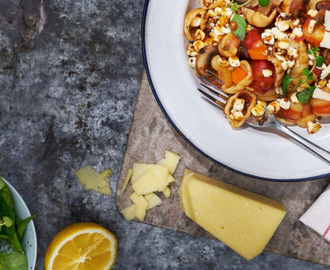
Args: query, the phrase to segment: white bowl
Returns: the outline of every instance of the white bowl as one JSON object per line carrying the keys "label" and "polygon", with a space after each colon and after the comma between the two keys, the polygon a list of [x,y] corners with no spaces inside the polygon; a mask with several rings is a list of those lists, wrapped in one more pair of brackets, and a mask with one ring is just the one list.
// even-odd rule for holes
{"label": "white bowl", "polygon": [[[199,82],[193,71],[189,66],[186,51],[187,40],[183,33],[183,24],[186,12],[199,5],[197,0],[176,0],[156,1],[146,0],[143,18],[142,36],[144,61],[148,79],[155,97],[168,120],[179,133],[199,151],[215,162],[242,174],[257,178],[280,181],[298,181],[315,179],[330,175],[330,165],[301,147],[291,139],[286,136],[245,127],[232,129],[223,113],[203,100],[197,88],[199,87]],[[315,134],[308,134],[305,129],[294,127],[293,130],[306,138],[330,151],[330,125],[323,125],[321,130]]]}
{"label": "white bowl", "polygon": [[[28,263],[28,269],[31,270],[35,269],[36,260],[37,256],[37,240],[35,227],[32,219],[28,224],[26,229],[23,235],[22,242],[22,246],[24,250],[27,257]],[[11,192],[14,202],[14,209],[16,213],[16,214],[20,219],[24,219],[30,216],[31,216],[30,212],[23,199],[22,198],[12,185],[2,178],[4,181],[8,186]]]}

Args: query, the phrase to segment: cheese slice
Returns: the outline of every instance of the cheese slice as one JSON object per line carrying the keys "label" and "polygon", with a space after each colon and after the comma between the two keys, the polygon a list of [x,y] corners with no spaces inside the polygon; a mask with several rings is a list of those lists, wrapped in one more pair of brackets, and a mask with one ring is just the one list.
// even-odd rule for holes
{"label": "cheese slice", "polygon": [[151,168],[152,168],[153,164],[139,163],[134,163],[133,165],[133,169],[131,181],[132,183],[134,182],[142,175],[148,170]]}
{"label": "cheese slice", "polygon": [[99,193],[107,195],[111,195],[112,193],[109,183],[108,176],[109,178],[112,173],[113,172],[109,169],[105,169],[102,173],[97,173],[90,165],[86,165],[81,168],[75,172],[75,174],[78,179],[80,183],[84,188],[86,190],[93,190]]}
{"label": "cheese slice", "polygon": [[[168,168],[161,165],[155,164],[153,164],[151,168],[147,169],[148,170],[144,173],[136,180],[132,183],[132,187],[134,191],[138,194],[142,194],[143,195],[149,193],[158,191],[162,191],[168,184],[168,178],[169,172]],[[133,169],[133,175],[134,173],[134,167]]]}
{"label": "cheese slice", "polygon": [[122,214],[126,220],[131,220],[135,218],[136,217],[135,212],[136,214],[136,206],[135,204],[131,204],[131,205],[122,210],[121,211]]}
{"label": "cheese slice", "polygon": [[158,164],[162,165],[168,168],[171,175],[172,174],[173,174],[177,167],[180,160],[180,156],[175,153],[174,153],[170,151],[165,150],[165,158],[159,161]]}
{"label": "cheese slice", "polygon": [[325,13],[325,19],[324,17],[325,23],[324,22],[325,29],[326,31],[330,31],[330,10],[326,10]]}
{"label": "cheese slice", "polygon": [[135,210],[135,216],[141,221],[143,221],[146,214],[146,212],[148,205],[148,201],[143,197],[145,196],[139,195],[134,192],[130,196],[131,201],[133,202],[136,207]]}
{"label": "cheese slice", "polygon": [[250,260],[262,252],[284,217],[286,212],[284,206],[280,203],[259,195],[228,184],[205,176],[186,169],[179,189],[180,203],[181,208],[186,215],[214,236],[223,242],[246,259]]}
{"label": "cheese slice", "polygon": [[323,38],[320,44],[320,47],[322,47],[330,49],[330,33],[329,31],[325,31],[324,34]]}
{"label": "cheese slice", "polygon": [[148,201],[148,205],[147,210],[148,210],[161,204],[162,204],[162,200],[154,193],[149,193],[145,195],[144,194],[144,198]]}

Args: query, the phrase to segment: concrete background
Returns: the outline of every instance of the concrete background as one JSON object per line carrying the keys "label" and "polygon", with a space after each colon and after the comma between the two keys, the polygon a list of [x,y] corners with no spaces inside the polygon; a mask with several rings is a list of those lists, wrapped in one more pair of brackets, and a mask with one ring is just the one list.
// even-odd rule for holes
{"label": "concrete background", "polygon": [[104,196],[91,191],[85,193],[73,173],[86,163],[98,170],[109,168],[114,170],[111,180],[111,187],[115,192],[119,175],[143,69],[141,49],[141,25],[144,0],[82,0],[78,1],[60,0],[47,1],[39,0],[0,0],[0,143],[1,173],[17,190],[25,200],[31,212],[39,214],[35,221],[38,239],[38,256],[36,269],[43,269],[44,254],[52,238],[58,231],[75,222],[86,221],[95,222],[107,228],[117,236],[119,244],[118,258],[114,269],[301,269],[330,269],[324,266],[265,253],[248,263],[218,241],[195,237],[134,222],[127,222],[118,213],[115,206],[115,197]]}

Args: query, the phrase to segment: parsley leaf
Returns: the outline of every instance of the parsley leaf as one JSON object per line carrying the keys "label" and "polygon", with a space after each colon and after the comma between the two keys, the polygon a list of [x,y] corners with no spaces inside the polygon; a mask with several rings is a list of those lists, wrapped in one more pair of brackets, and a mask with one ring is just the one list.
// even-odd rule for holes
{"label": "parsley leaf", "polygon": [[237,26],[237,29],[234,31],[231,32],[240,40],[243,41],[246,35],[246,28],[247,24],[245,18],[244,18],[241,16],[234,13],[233,17],[232,17],[231,21],[236,22]]}

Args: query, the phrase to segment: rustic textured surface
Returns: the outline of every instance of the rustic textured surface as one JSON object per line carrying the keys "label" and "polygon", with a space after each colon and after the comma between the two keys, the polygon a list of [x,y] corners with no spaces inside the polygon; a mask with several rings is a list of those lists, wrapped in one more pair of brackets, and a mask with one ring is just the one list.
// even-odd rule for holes
{"label": "rustic textured surface", "polygon": [[[138,222],[126,222],[117,211],[114,196],[106,196],[90,191],[84,191],[73,172],[87,163],[97,170],[111,168],[115,173],[110,177],[112,190],[116,190],[143,69],[141,53],[141,27],[143,0],[83,0],[79,1],[65,0],[0,0],[0,149],[1,173],[17,190],[23,197],[32,213],[38,213],[35,223],[38,241],[37,270],[42,270],[46,248],[55,234],[68,225],[76,222],[89,221],[103,225],[115,234],[118,240],[118,258],[114,269],[132,270],[143,269],[258,269],[324,270],[325,266],[266,253],[259,256],[251,262],[247,262],[220,242],[163,229]],[[174,133],[162,116],[151,124],[142,119],[142,136],[134,139],[134,152],[145,149],[147,144],[153,145],[160,143],[158,133]],[[185,157],[193,153],[194,158],[203,164],[205,159],[177,136],[172,141],[161,142],[158,151],[149,151],[130,158],[128,162],[157,160],[162,155],[163,149],[178,143],[187,147]],[[149,92],[144,92],[153,110],[159,110]],[[303,189],[299,197],[306,206],[313,200],[303,200]],[[191,169],[201,170],[210,168],[206,164]],[[154,135],[148,143],[144,140],[150,137],[150,132]],[[162,123],[164,131],[157,129]],[[314,190],[314,196],[318,194],[320,190]],[[133,149],[131,143],[127,154]],[[226,171],[227,178],[233,174]]]}
{"label": "rustic textured surface", "polygon": [[[322,264],[330,265],[330,246],[328,242],[298,221],[301,215],[325,188],[330,179],[321,179],[312,181],[289,183],[273,182],[250,178],[230,171],[212,162],[203,156],[181,137],[168,122],[152,94],[145,75],[142,82],[128,142],[118,186],[121,187],[128,170],[136,162],[155,163],[164,157],[164,150],[170,150],[182,156],[174,177],[178,180],[170,185],[172,194],[169,199],[164,198],[163,204],[147,212],[145,223],[188,233],[193,235],[213,238],[209,234],[187,218],[180,209],[178,193],[178,188],[185,168],[193,170],[258,193],[283,203],[287,210],[287,214],[273,237],[266,248],[266,251]],[[117,207],[121,210],[132,203],[128,197],[133,192],[129,185],[123,193],[117,190]]]}

